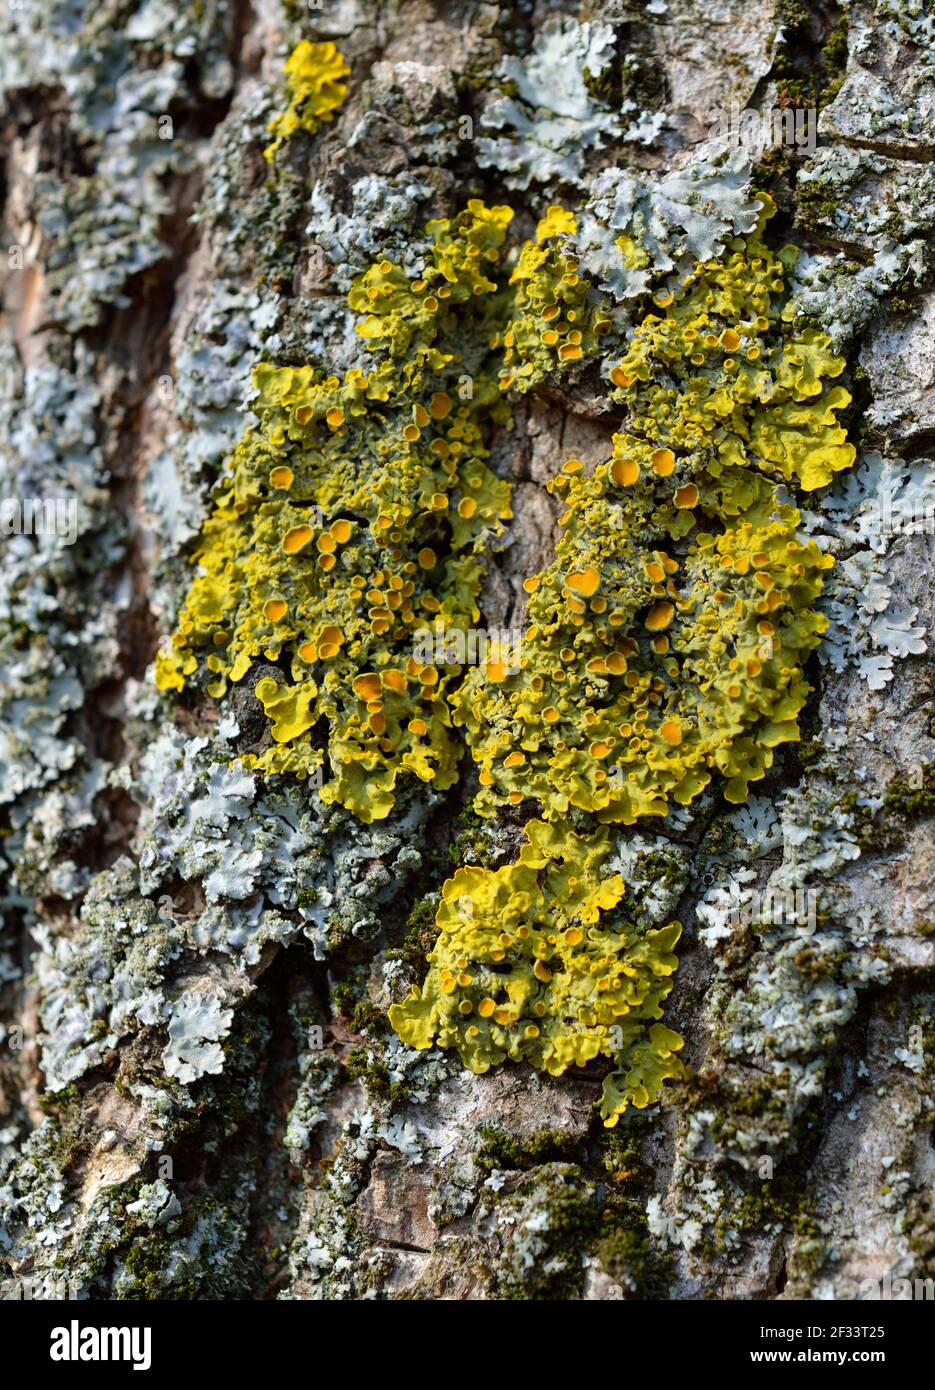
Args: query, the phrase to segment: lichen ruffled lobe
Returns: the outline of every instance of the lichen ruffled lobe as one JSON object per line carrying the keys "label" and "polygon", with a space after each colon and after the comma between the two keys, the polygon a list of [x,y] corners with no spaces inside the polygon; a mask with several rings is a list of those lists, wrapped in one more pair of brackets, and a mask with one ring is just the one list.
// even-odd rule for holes
{"label": "lichen ruffled lobe", "polygon": [[[260,660],[289,659],[291,680],[263,676],[254,689],[271,721],[272,747],[245,760],[259,771],[307,776],[324,764],[318,721],[327,720],[327,754],[332,775],[321,793],[368,821],[388,815],[401,772],[444,790],[455,782],[457,757],[447,693],[459,670],[417,660],[416,635],[429,629],[464,631],[477,621],[483,559],[510,516],[508,487],[487,467],[482,425],[510,419],[504,392],[528,387],[595,348],[599,327],[609,325],[578,280],[574,261],[557,248],[558,232],[545,220],[538,242],[524,249],[512,273],[501,254],[512,212],[473,201],[458,218],[428,223],[433,245],[424,273],[416,280],[387,260],[357,278],[348,298],[375,363],[371,371],[351,370],[341,379],[307,368],[259,367],[255,375],[259,426],[242,441],[194,558],[199,567],[171,646],[157,662],[157,684],[178,691],[200,670],[209,694],[219,699]],[[577,305],[541,338],[534,332],[537,304]]]}
{"label": "lichen ruffled lobe", "polygon": [[346,98],[347,90],[343,79],[351,73],[341,51],[331,42],[318,44],[302,39],[288,57],[285,66],[286,86],[289,99],[287,109],[270,121],[269,128],[274,139],[264,152],[267,161],[273,163],[281,146],[300,130],[314,135],[324,123],[330,122]]}

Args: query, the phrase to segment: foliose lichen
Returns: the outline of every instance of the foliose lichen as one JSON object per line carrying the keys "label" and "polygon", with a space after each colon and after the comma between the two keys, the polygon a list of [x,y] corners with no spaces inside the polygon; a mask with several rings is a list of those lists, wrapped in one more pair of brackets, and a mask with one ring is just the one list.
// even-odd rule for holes
{"label": "foliose lichen", "polygon": [[807,492],[823,486],[856,455],[835,415],[851,399],[843,387],[825,388],[824,378],[839,376],[845,364],[828,351],[828,338],[811,329],[797,334],[787,328],[784,264],[755,232],[722,259],[701,264],[678,286],[655,294],[661,313],[647,314],[611,379],[628,417],[613,442],[613,458],[588,477],[572,459],[550,486],[566,505],[555,562],[526,581],[530,611],[518,671],[476,667],[455,694],[456,715],[480,770],[479,812],[534,797],[551,820],[574,806],[626,824],[692,801],[719,771],[727,799],[738,803],[771,766],[776,746],[798,737],[797,717],[810,690],[801,667],[828,624],[811,606],[834,559],[798,535],[798,510],[775,503],[776,485],[790,479]]}
{"label": "foliose lichen", "polygon": [[286,86],[289,99],[287,109],[269,122],[269,129],[274,139],[264,152],[266,159],[272,164],[280,147],[300,129],[313,136],[325,122],[333,121],[334,113],[345,101],[347,88],[342,79],[350,75],[350,69],[340,51],[332,41],[318,44],[302,39],[290,54],[285,65]]}
{"label": "foliose lichen", "polygon": [[641,1109],[657,1097],[666,1079],[680,1075],[680,1037],[659,1022],[677,963],[672,950],[682,930],[678,922],[644,932],[618,919],[603,921],[622,900],[626,887],[618,874],[601,879],[600,872],[614,845],[608,833],[588,840],[538,821],[530,821],[517,863],[495,871],[462,867],[445,883],[437,916],[439,935],[428,958],[432,968],[421,989],[389,1011],[390,1021],[405,1042],[417,1048],[456,1047],[468,1068],[480,1074],[505,1060],[524,1061],[555,1075],[603,1056],[620,1068],[605,1078],[601,1111],[606,1125],[613,1126],[630,1103]]}
{"label": "foliose lichen", "polygon": [[[264,674],[253,687],[271,724],[272,746],[243,760],[248,769],[315,779],[323,797],[368,822],[390,813],[401,771],[444,791],[458,776],[452,724],[461,725],[480,774],[477,810],[536,799],[549,825],[532,822],[519,864],[495,871],[462,869],[444,886],[432,969],[421,991],[390,1015],[403,1038],[417,1046],[455,1046],[474,1070],[511,1057],[555,1071],[603,1054],[620,1068],[605,1084],[604,1121],[612,1124],[631,1101],[644,1106],[678,1070],[678,1036],[654,1022],[647,1037],[613,1020],[648,998],[654,1020],[669,986],[592,1018],[583,996],[611,987],[619,951],[648,951],[659,930],[613,933],[612,977],[596,982],[588,947],[558,962],[562,985],[580,975],[584,993],[568,1002],[544,958],[550,935],[518,950],[509,986],[484,980],[463,998],[486,948],[507,960],[473,916],[457,931],[447,907],[466,874],[482,905],[515,875],[526,874],[517,912],[527,912],[547,856],[530,865],[545,836],[584,858],[584,883],[607,844],[580,840],[563,820],[573,808],[627,824],[697,798],[718,770],[728,799],[739,802],[772,765],[774,747],[799,736],[796,719],[809,691],[801,666],[828,622],[811,607],[833,558],[798,535],[799,511],[776,500],[777,484],[814,492],[854,460],[836,415],[851,399],[843,387],[825,387],[845,366],[817,329],[793,330],[786,280],[796,252],[772,253],[761,235],[773,205],[763,194],[758,227],[654,295],[658,309],[641,322],[610,380],[628,414],[610,459],[589,478],[573,459],[551,486],[568,507],[551,569],[526,581],[530,616],[518,660],[496,649],[466,676],[445,657],[445,640],[476,622],[482,557],[509,516],[508,491],[486,467],[482,425],[510,420],[505,393],[528,390],[551,372],[595,358],[611,323],[568,247],[578,233],[575,215],[554,205],[513,261],[502,255],[511,210],[474,202],[457,218],[428,224],[431,245],[417,279],[386,259],[354,279],[348,299],[376,366],[326,378],[311,368],[258,368],[258,428],[243,439],[197,555],[200,565],[170,650],[159,657],[157,683],[180,690],[202,668],[207,695],[220,699],[261,659],[289,658],[292,683]],[[580,945],[581,905],[564,877],[539,915],[566,920],[562,943]],[[417,639],[429,623],[443,655],[427,661]],[[532,932],[522,923],[513,950]]]}
{"label": "foliose lichen", "polygon": [[651,144],[662,124],[662,116],[642,116],[627,123],[620,118],[637,112],[636,102],[625,101],[614,111],[590,90],[587,79],[598,80],[615,60],[616,34],[613,27],[595,19],[582,24],[565,16],[547,20],[535,38],[531,54],[524,59],[509,57],[503,59],[498,75],[514,94],[499,96],[487,105],[482,122],[483,129],[502,131],[503,135],[481,137],[478,142],[478,165],[499,170],[510,188],[525,189],[533,182],[581,183],[584,170],[584,153],[612,137]]}
{"label": "foliose lichen", "polygon": [[[257,658],[289,657],[291,682],[265,675],[254,688],[271,722],[273,746],[243,764],[267,773],[315,774],[325,759],[315,731],[327,720],[327,751],[332,777],[321,786],[324,801],[341,803],[365,821],[384,818],[392,807],[398,775],[406,772],[442,791],[455,781],[457,754],[445,692],[459,668],[448,661],[417,659],[417,637],[432,633],[444,650],[448,633],[463,633],[477,621],[483,557],[509,518],[509,488],[488,469],[481,424],[510,418],[504,392],[529,389],[550,370],[566,368],[595,348],[603,318],[556,239],[569,228],[567,215],[543,218],[537,241],[523,248],[512,270],[500,262],[511,210],[473,201],[458,218],[428,224],[433,246],[425,271],[415,281],[388,260],[373,266],[355,282],[348,299],[376,362],[369,372],[353,368],[341,379],[307,368],[260,367],[256,370],[258,427],[244,438],[195,557],[200,564],[170,649],[158,659],[157,684],[179,691],[199,669],[207,674],[207,693],[217,699],[246,677]],[[536,329],[540,312],[550,326]]]}

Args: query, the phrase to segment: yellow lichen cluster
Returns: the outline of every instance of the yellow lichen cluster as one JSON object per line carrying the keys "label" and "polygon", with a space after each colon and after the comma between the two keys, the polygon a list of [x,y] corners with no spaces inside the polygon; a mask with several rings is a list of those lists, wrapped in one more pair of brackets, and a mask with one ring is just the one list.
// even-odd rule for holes
{"label": "yellow lichen cluster", "polygon": [[[487,467],[481,427],[491,420],[506,421],[500,340],[531,280],[525,270],[521,289],[501,252],[512,212],[473,201],[457,218],[428,224],[434,250],[417,280],[386,260],[357,279],[348,298],[374,359],[373,370],[329,377],[311,368],[260,367],[255,374],[257,427],[240,444],[193,559],[199,567],[170,646],[156,662],[159,688],[180,690],[195,676],[219,700],[261,660],[284,663],[289,674],[263,676],[254,687],[271,724],[271,746],[244,761],[262,772],[307,776],[327,760],[331,775],[321,794],[369,822],[389,814],[400,772],[447,789],[455,779],[458,746],[452,739],[447,695],[461,668],[420,659],[418,637],[429,630],[462,633],[476,623],[484,557],[509,515],[509,489]],[[545,234],[540,298],[557,303],[567,264]],[[528,344],[522,356],[544,372],[549,345]],[[597,314],[589,304],[582,322]]]}
{"label": "yellow lichen cluster", "polygon": [[606,829],[582,839],[565,821],[571,807],[624,824],[690,802],[719,772],[728,800],[739,801],[771,765],[774,747],[798,736],[797,719],[809,689],[802,666],[826,624],[812,607],[831,559],[797,536],[798,512],[774,496],[780,481],[814,490],[854,459],[837,419],[848,393],[824,384],[844,367],[819,333],[792,331],[785,305],[786,265],[755,232],[657,298],[610,381],[627,414],[609,460],[589,474],[571,459],[550,489],[564,504],[556,561],[526,582],[530,613],[518,665],[493,658],[469,670],[424,653],[426,631],[463,637],[477,619],[484,558],[509,516],[509,488],[487,468],[483,431],[490,422],[509,423],[508,396],[595,355],[611,320],[564,245],[574,217],[553,207],[513,260],[505,244],[512,211],[473,200],[457,218],[428,224],[433,249],[416,279],[385,260],[357,279],[348,298],[374,365],[338,378],[307,368],[261,367],[256,373],[258,426],[239,445],[194,559],[199,567],[170,648],[157,660],[157,684],[178,691],[194,679],[217,699],[263,660],[280,664],[254,686],[270,722],[269,746],[243,760],[265,774],[331,771],[320,793],[368,822],[389,814],[401,773],[446,789],[455,780],[458,749],[451,724],[461,725],[479,772],[478,810],[532,799],[542,807],[517,864],[497,870],[462,869],[443,886],[438,937],[424,986],[390,1012],[396,1030],[412,1047],[453,1046],[476,1072],[510,1057],[556,1073],[600,1056],[615,1062],[601,1104],[607,1125],[630,1104],[646,1105],[678,1070],[679,1037],[658,1022],[673,972],[679,925],[644,932],[618,911],[624,884],[602,873],[613,844]]}
{"label": "yellow lichen cluster", "polygon": [[556,559],[544,572],[526,581],[530,607],[519,669],[507,675],[477,668],[453,695],[456,722],[463,726],[480,773],[479,812],[534,798],[548,819],[561,818],[571,805],[629,825],[643,815],[664,815],[673,801],[686,805],[720,772],[727,799],[738,803],[771,766],[775,746],[798,737],[797,717],[810,690],[801,667],[827,623],[812,607],[832,558],[797,537],[798,511],[775,503],[775,484],[793,478],[804,490],[818,487],[855,458],[835,415],[850,399],[844,388],[823,386],[844,368],[822,334],[791,331],[784,317],[785,266],[763,243],[760,229],[719,260],[700,265],[679,288],[656,295],[657,308],[639,325],[627,355],[610,376],[627,411],[624,428],[614,437],[612,458],[589,475],[572,459],[551,487],[565,505]]}
{"label": "yellow lichen cluster", "polygon": [[584,839],[563,828],[532,820],[517,863],[495,871],[464,867],[445,883],[437,918],[440,933],[428,958],[431,969],[421,989],[390,1009],[389,1018],[402,1039],[412,1047],[456,1047],[469,1069],[480,1074],[504,1060],[525,1061],[554,1075],[603,1056],[620,1067],[605,1078],[601,1110],[606,1125],[613,1126],[630,1102],[640,1109],[656,1097],[665,1079],[679,1075],[681,1038],[659,1022],[678,961],[672,952],[681,930],[678,922],[648,933],[632,927],[616,909],[626,891],[619,875],[602,876],[614,842],[606,832]]}
{"label": "yellow lichen cluster", "polygon": [[325,123],[331,120],[346,98],[346,86],[343,79],[351,73],[343,55],[333,42],[317,43],[301,40],[285,63],[286,86],[289,99],[287,109],[269,121],[269,130],[275,138],[263,153],[272,164],[280,147],[301,128],[312,135]]}
{"label": "yellow lichen cluster", "polygon": [[492,345],[504,351],[499,383],[502,389],[528,390],[548,375],[595,356],[601,338],[613,325],[579,271],[577,260],[562,246],[561,239],[577,230],[574,215],[558,207],[551,207],[539,222],[535,241],[524,244],[510,281],[513,292],[510,318],[501,334],[495,336]]}

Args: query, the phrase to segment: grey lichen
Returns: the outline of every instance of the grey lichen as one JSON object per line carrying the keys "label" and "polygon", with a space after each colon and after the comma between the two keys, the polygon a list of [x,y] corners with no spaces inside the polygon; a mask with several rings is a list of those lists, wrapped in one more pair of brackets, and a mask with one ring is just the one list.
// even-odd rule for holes
{"label": "grey lichen", "polygon": [[599,79],[614,61],[616,34],[613,27],[597,20],[580,23],[568,18],[552,18],[540,28],[528,58],[504,57],[498,76],[513,94],[497,97],[486,106],[481,123],[484,130],[503,131],[502,135],[478,138],[478,165],[503,172],[508,186],[523,190],[535,183],[581,184],[584,171],[584,151],[604,145],[612,138],[651,144],[661,127],[662,117],[645,116],[628,122],[622,118],[637,114],[636,104],[626,100],[615,110],[591,94],[587,78]]}
{"label": "grey lichen", "polygon": [[613,168],[604,171],[592,182],[590,198],[578,219],[579,225],[573,244],[594,280],[617,300],[633,298],[645,292],[659,276],[717,256],[732,237],[755,226],[760,206],[751,194],[751,164],[742,152],[731,154],[705,148],[681,169],[659,176]]}
{"label": "grey lichen", "polygon": [[53,320],[72,333],[98,323],[105,305],[128,306],[131,301],[124,291],[128,280],[171,253],[161,228],[173,205],[166,188],[167,176],[180,176],[192,169],[191,140],[175,129],[192,103],[186,79],[186,64],[197,57],[202,65],[202,89],[207,99],[222,99],[230,89],[232,73],[226,54],[230,25],[226,7],[214,3],[179,12],[161,0],[153,0],[130,13],[116,0],[86,16],[79,6],[5,6],[0,21],[0,95],[9,107],[24,93],[45,87],[61,89],[67,105],[71,138],[79,144],[90,172],[66,181],[43,169],[37,177],[35,191],[41,230],[46,243],[47,309]]}

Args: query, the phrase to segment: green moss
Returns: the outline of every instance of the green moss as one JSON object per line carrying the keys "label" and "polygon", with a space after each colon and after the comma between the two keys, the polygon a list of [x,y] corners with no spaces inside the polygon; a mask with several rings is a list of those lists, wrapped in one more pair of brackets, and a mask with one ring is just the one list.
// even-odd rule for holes
{"label": "green moss", "polygon": [[490,843],[484,832],[487,823],[477,813],[472,806],[468,805],[462,811],[454,828],[454,834],[449,851],[450,867],[457,868],[469,864],[489,867],[491,850]]}
{"label": "green moss", "polygon": [[331,989],[331,999],[332,1007],[345,1018],[350,1019],[354,1009],[356,996],[352,985],[342,981],[334,984]]}
{"label": "green moss", "polygon": [[882,805],[874,811],[860,804],[856,793],[848,793],[842,800],[842,807],[849,812],[855,822],[857,842],[865,849],[885,852],[900,848],[905,842],[907,831],[914,822],[935,816],[935,764],[921,768],[919,778],[913,781],[900,772],[887,786]]}
{"label": "green moss", "polygon": [[[191,1201],[185,1214],[170,1233],[148,1231],[134,1237],[119,1253],[119,1297],[129,1301],[206,1301],[230,1299],[250,1287],[255,1273],[254,1260],[242,1252],[242,1231],[238,1219],[224,1201],[214,1194],[203,1194]],[[238,1189],[236,1196],[242,1203],[248,1194]],[[211,1229],[212,1241],[206,1244],[205,1235]],[[218,1249],[224,1250],[224,1257],[218,1258]]]}
{"label": "green moss", "polygon": [[806,945],[793,957],[795,966],[804,979],[814,983],[826,978],[834,978],[839,968],[847,959],[846,951],[836,953]]}
{"label": "green moss", "polygon": [[44,1112],[48,1114],[53,1114],[71,1106],[72,1102],[78,1100],[81,1094],[80,1090],[76,1083],[72,1083],[54,1092],[44,1092],[39,1098],[39,1103]]}
{"label": "green moss", "polygon": [[409,1091],[403,1082],[391,1082],[389,1068],[382,1059],[379,1048],[362,1046],[351,1049],[348,1054],[346,1063],[349,1076],[363,1081],[368,1092],[374,1100],[387,1102],[391,1105],[405,1102],[409,1096]]}
{"label": "green moss", "polygon": [[773,1225],[795,1233],[801,1241],[797,1248],[796,1274],[817,1273],[825,1259],[824,1248],[819,1240],[820,1230],[810,1209],[811,1198],[808,1185],[799,1174],[783,1173],[754,1186],[753,1190],[744,1193],[715,1224],[714,1246],[719,1252],[729,1248],[729,1241],[736,1233],[761,1235]]}
{"label": "green moss", "polygon": [[835,70],[842,76],[847,63],[848,53],[848,17],[845,12],[836,21],[823,45],[823,55],[826,66]]}
{"label": "green moss", "polygon": [[479,1130],[475,1155],[478,1166],[488,1172],[494,1169],[528,1169],[545,1162],[555,1160],[567,1161],[576,1157],[581,1144],[580,1138],[560,1130],[541,1129],[528,1136],[510,1135],[496,1125],[482,1125]]}
{"label": "green moss", "polygon": [[798,181],[796,188],[796,221],[807,233],[820,236],[832,224],[840,202],[840,192],[816,177]]}
{"label": "green moss", "polygon": [[815,107],[820,111],[833,100],[844,79],[848,53],[848,20],[846,11],[836,19],[823,37],[816,16],[801,0],[780,0],[776,16],[782,31],[782,40],[777,48],[771,73],[778,83],[780,105],[784,107]]}
{"label": "green moss", "polygon": [[649,1234],[644,1216],[634,1214],[626,1224],[615,1225],[597,1240],[593,1248],[593,1255],[609,1277],[617,1283],[627,1296],[635,1299],[664,1300],[668,1298],[675,1271],[674,1255],[670,1252],[659,1250]]}
{"label": "green moss", "polygon": [[647,1229],[646,1203],[653,1190],[652,1174],[647,1172],[642,1158],[641,1147],[646,1137],[646,1118],[633,1112],[622,1125],[601,1134],[601,1157],[605,1180],[600,1235],[591,1252],[609,1277],[618,1284],[622,1297],[644,1299],[667,1299],[675,1269],[674,1252],[659,1248]]}
{"label": "green moss", "polygon": [[907,823],[929,818],[935,815],[935,765],[930,765],[921,769],[920,785],[912,784],[904,774],[899,774],[889,783],[881,811],[884,816],[894,815]]}
{"label": "green moss", "polygon": [[430,893],[420,900],[414,905],[407,921],[407,934],[401,945],[389,952],[390,958],[403,962],[421,979],[426,969],[426,961],[436,936],[435,916],[438,909],[439,898],[437,893]]}
{"label": "green moss", "polygon": [[356,1004],[352,1018],[352,1027],[354,1032],[359,1033],[368,1032],[376,1038],[390,1029],[385,1014],[368,1000],[364,999]]}
{"label": "green moss", "polygon": [[[750,1117],[761,1116],[770,1113],[782,1113],[785,1107],[785,1103],[782,1094],[771,1081],[751,1078],[743,1090],[731,1092],[730,1109],[733,1115],[741,1115]],[[712,1121],[712,1134],[715,1138],[719,1137],[719,1117],[715,1115]]]}
{"label": "green moss", "polygon": [[127,1277],[127,1286],[123,1295],[127,1301],[196,1300],[200,1295],[199,1281],[194,1275],[178,1280],[167,1290],[165,1270],[170,1266],[172,1242],[169,1236],[152,1235],[134,1240],[122,1258]]}
{"label": "green moss", "polygon": [[825,756],[826,752],[825,746],[819,738],[804,740],[798,747],[798,758],[801,765],[805,770],[817,766]]}
{"label": "green moss", "polygon": [[388,1068],[376,1057],[370,1048],[362,1046],[351,1049],[347,1056],[346,1063],[349,1077],[363,1080],[368,1090],[375,1098],[384,1099],[389,1095],[390,1085]]}
{"label": "green moss", "polygon": [[[584,1255],[601,1229],[600,1193],[577,1165],[552,1163],[526,1173],[509,1199],[497,1204],[505,1236],[503,1257],[493,1266],[497,1297],[510,1300],[566,1300],[580,1297],[584,1271]],[[526,1251],[535,1252],[531,1260]]]}

